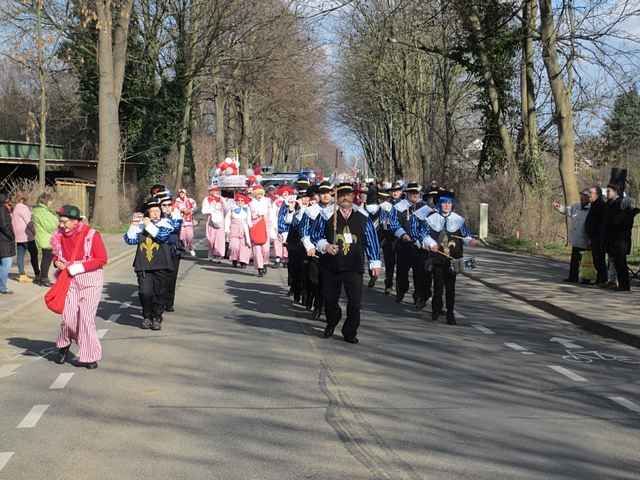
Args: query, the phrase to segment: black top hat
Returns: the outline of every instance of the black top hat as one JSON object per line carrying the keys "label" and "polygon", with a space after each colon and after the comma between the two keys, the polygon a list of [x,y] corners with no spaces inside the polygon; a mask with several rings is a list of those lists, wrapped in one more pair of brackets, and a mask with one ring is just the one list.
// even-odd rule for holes
{"label": "black top hat", "polygon": [[147,210],[154,207],[160,207],[160,203],[161,203],[160,199],[154,196],[152,197],[148,198],[144,205],[145,210]]}
{"label": "black top hat", "polygon": [[416,182],[411,182],[409,183],[408,183],[405,189],[405,192],[408,192],[419,193],[423,190],[420,184]]}
{"label": "black top hat", "polygon": [[378,194],[378,189],[374,186],[370,186],[367,192],[366,200],[366,204],[373,204],[377,202]]}
{"label": "black top hat", "polygon": [[331,191],[334,187],[332,183],[326,180],[324,181],[319,184],[318,189],[320,193],[327,193]]}
{"label": "black top hat", "polygon": [[62,217],[66,217],[70,219],[77,219],[77,220],[81,219],[81,214],[80,210],[77,206],[71,205],[65,205],[58,209],[57,214]]}
{"label": "black top hat", "polygon": [[608,188],[615,188],[618,193],[620,194],[624,193],[627,176],[627,169],[617,168],[611,168],[611,175],[609,183]]}
{"label": "black top hat", "polygon": [[403,188],[402,184],[399,182],[397,181],[393,183],[393,184],[389,189],[388,191],[390,192],[402,190]]}
{"label": "black top hat", "polygon": [[340,183],[336,188],[336,193],[339,194],[353,193],[354,191],[353,185],[350,183],[344,182],[346,183]]}

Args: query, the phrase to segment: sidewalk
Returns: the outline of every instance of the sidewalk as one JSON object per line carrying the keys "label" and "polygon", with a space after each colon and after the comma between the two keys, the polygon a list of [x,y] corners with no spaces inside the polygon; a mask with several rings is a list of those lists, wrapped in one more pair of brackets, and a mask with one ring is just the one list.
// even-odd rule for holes
{"label": "sidewalk", "polygon": [[[12,314],[16,311],[38,300],[43,301],[44,295],[47,289],[34,284],[18,283],[15,279],[17,276],[17,266],[14,258],[9,283],[9,289],[15,292],[11,295],[0,295],[0,321]],[[108,269],[109,265],[130,255],[133,255],[134,249],[123,242],[122,238],[122,234],[102,234],[108,254],[109,262],[106,268]],[[31,267],[28,254],[25,259],[25,269],[28,276],[33,277],[33,273]],[[53,264],[50,271],[50,278],[53,279]]]}
{"label": "sidewalk", "polygon": [[637,282],[632,283],[632,293],[623,293],[586,286],[564,283],[563,279],[568,277],[569,265],[545,258],[504,252],[485,248],[468,249],[468,253],[476,258],[478,265],[468,276],[492,288],[512,296],[543,310],[561,319],[578,325],[594,333],[640,348],[640,287]]}

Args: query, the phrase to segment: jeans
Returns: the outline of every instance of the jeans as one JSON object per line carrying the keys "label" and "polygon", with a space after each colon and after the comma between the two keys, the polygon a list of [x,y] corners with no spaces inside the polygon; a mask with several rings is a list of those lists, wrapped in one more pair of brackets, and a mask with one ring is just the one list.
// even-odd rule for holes
{"label": "jeans", "polygon": [[17,243],[17,263],[19,276],[25,274],[24,265],[24,260],[25,254],[28,249],[29,252],[31,266],[32,264],[33,271],[36,277],[40,277],[40,270],[38,262],[38,254],[36,245],[35,241],[30,241],[26,242],[21,242]]}
{"label": "jeans", "polygon": [[0,292],[4,292],[8,291],[7,284],[9,273],[12,263],[13,257],[2,257],[0,260]]}

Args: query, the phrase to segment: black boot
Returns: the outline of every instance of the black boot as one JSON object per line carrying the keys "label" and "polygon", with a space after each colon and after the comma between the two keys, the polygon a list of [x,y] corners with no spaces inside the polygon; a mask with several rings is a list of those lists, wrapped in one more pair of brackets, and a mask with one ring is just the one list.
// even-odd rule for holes
{"label": "black boot", "polygon": [[392,292],[392,288],[390,287],[386,287],[384,291],[385,296],[386,295],[388,295]]}
{"label": "black boot", "polygon": [[371,277],[369,280],[368,284],[368,288],[372,288],[374,287],[376,283],[376,279],[375,277]]}
{"label": "black boot", "polygon": [[326,338],[331,338],[334,334],[335,327],[332,327],[328,325],[327,326],[324,331],[323,337]]}
{"label": "black boot", "polygon": [[143,318],[141,325],[141,328],[144,329],[150,329],[152,325],[152,320],[149,318]]}
{"label": "black boot", "polygon": [[432,314],[432,321],[436,322],[438,319],[441,313],[440,311],[433,311]]}
{"label": "black boot", "polygon": [[174,312],[175,310],[174,306],[172,305],[165,307],[165,312]]}
{"label": "black boot", "polygon": [[416,310],[422,311],[425,307],[427,302],[426,299],[418,298],[416,301],[416,306],[415,304]]}
{"label": "black boot", "polygon": [[233,262],[232,260],[232,265],[235,269],[238,265],[238,262],[235,260]]}
{"label": "black boot", "polygon": [[447,311],[447,315],[446,316],[447,320],[447,324],[451,325],[455,325],[457,324],[455,318],[454,312],[452,311]]}
{"label": "black boot", "polygon": [[157,331],[161,330],[162,317],[160,316],[158,317],[153,318],[151,328],[152,330]]}
{"label": "black boot", "polygon": [[67,358],[68,352],[70,348],[70,344],[69,346],[63,348],[59,348],[58,351],[58,355],[56,359],[55,360],[56,363],[61,365],[65,363]]}
{"label": "black boot", "polygon": [[258,277],[262,277],[264,276],[264,272],[262,268],[261,270],[259,267],[258,272]]}

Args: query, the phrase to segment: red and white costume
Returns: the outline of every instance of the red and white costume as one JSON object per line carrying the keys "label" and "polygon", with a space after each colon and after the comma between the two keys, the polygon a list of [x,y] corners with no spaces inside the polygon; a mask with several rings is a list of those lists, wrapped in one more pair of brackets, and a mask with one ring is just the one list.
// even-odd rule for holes
{"label": "red and white costume", "polygon": [[[51,243],[54,256],[52,261],[61,261],[67,264],[67,270],[72,278],[65,302],[60,330],[56,343],[57,348],[67,348],[74,340],[79,348],[78,356],[80,362],[85,363],[97,362],[102,358],[102,350],[100,342],[97,336],[95,320],[97,309],[101,299],[103,284],[103,267],[107,262],[107,253],[100,234],[82,222],[74,230],[67,232],[60,230],[53,235]],[[74,252],[78,253],[71,259]]]}
{"label": "red and white costume", "polygon": [[[180,190],[177,198],[176,198],[174,207],[180,211],[183,220],[180,235],[180,239],[182,242],[185,249],[190,252],[194,251],[193,246],[194,230],[193,217],[193,213],[197,207],[196,201],[192,198],[189,198],[184,190]],[[181,194],[183,191],[185,195],[182,199]]]}
{"label": "red and white costume", "polygon": [[264,196],[259,199],[255,198],[250,202],[251,221],[251,225],[254,225],[261,220],[264,219],[267,231],[267,240],[265,244],[261,245],[252,245],[252,249],[256,268],[261,269],[270,261],[271,215],[272,204],[269,198]]}
{"label": "red and white costume", "polygon": [[278,259],[285,261],[288,259],[288,252],[285,244],[286,242],[286,235],[279,234],[278,229],[278,223],[280,210],[283,205],[287,205],[294,192],[292,188],[288,186],[281,186],[275,193],[275,198],[272,203],[271,216],[271,237],[273,240],[273,244],[274,256]]}
{"label": "red and white costume", "polygon": [[225,231],[229,239],[229,260],[244,264],[248,264],[251,258],[251,243],[249,231],[251,218],[251,214],[248,206],[249,198],[243,195],[238,195],[235,203],[229,207],[225,217]]}
{"label": "red and white costume", "polygon": [[225,217],[227,213],[226,202],[220,195],[220,191],[216,189],[212,189],[202,202],[202,213],[207,215],[206,226],[206,233],[209,249],[209,257],[213,259],[216,258],[224,258],[225,254]]}

